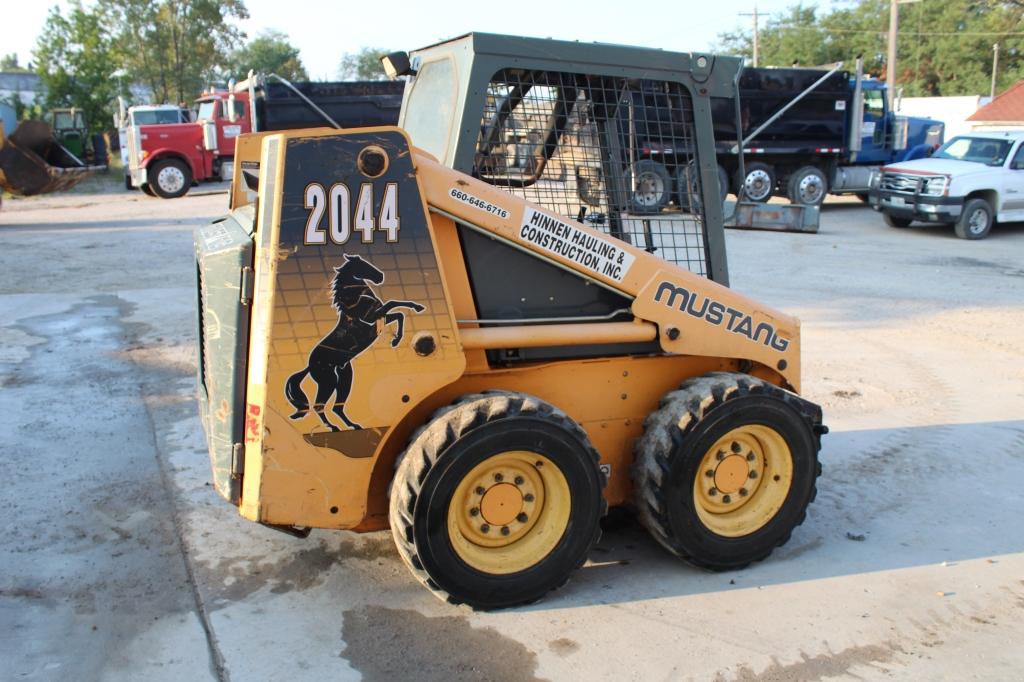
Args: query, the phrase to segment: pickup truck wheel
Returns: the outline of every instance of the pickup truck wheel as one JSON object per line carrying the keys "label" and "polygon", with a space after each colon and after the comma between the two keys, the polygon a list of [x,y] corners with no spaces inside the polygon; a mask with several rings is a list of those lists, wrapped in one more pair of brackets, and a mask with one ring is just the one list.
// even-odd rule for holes
{"label": "pickup truck wheel", "polygon": [[166,199],[177,198],[186,194],[192,183],[191,173],[184,163],[175,159],[168,159],[157,162],[150,170],[151,181],[150,186],[157,196]]}
{"label": "pickup truck wheel", "polygon": [[896,228],[905,228],[911,226],[912,220],[910,219],[897,217],[883,211],[883,219],[888,226]]}
{"label": "pickup truck wheel", "polygon": [[787,186],[787,196],[793,204],[820,206],[823,202],[828,190],[828,182],[824,173],[815,166],[805,166],[800,168],[790,176]]}
{"label": "pickup truck wheel", "polygon": [[968,200],[965,204],[962,212],[954,227],[956,235],[963,239],[975,240],[984,238],[989,234],[993,221],[993,215],[992,208],[985,199],[976,198]]}
{"label": "pickup truck wheel", "polygon": [[670,201],[673,183],[665,166],[660,163],[646,159],[637,162],[633,167],[634,188],[630,202],[630,211],[637,214],[651,214],[659,212]]}
{"label": "pickup truck wheel", "polygon": [[745,176],[741,177],[737,173],[736,182],[736,193],[738,197],[741,191],[747,200],[758,203],[767,202],[771,197],[775,188],[776,178],[774,170],[770,165],[759,162],[754,162],[745,165]]}

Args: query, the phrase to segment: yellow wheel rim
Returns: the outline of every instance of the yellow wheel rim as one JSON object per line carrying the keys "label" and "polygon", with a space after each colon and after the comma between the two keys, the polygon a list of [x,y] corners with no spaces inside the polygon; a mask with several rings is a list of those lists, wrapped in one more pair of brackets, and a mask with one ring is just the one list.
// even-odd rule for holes
{"label": "yellow wheel rim", "polygon": [[453,548],[462,561],[474,568],[490,574],[509,574],[528,569],[541,561],[555,548],[567,528],[571,511],[571,499],[567,481],[556,465],[544,456],[528,451],[508,451],[493,455],[473,468],[457,487],[449,505],[447,521],[449,537]]}
{"label": "yellow wheel rim", "polygon": [[693,494],[696,512],[702,523],[715,534],[727,537],[739,537],[751,534],[762,528],[778,513],[785,501],[792,485],[793,473],[793,461],[791,452],[784,438],[772,428],[760,425],[746,425],[729,431],[703,455],[693,486]]}

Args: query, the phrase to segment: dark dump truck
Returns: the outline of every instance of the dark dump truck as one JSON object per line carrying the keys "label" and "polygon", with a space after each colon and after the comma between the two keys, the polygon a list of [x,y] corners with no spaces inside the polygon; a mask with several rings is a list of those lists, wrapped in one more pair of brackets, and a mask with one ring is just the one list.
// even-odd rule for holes
{"label": "dark dump truck", "polygon": [[209,180],[231,179],[236,138],[245,133],[321,127],[364,127],[396,124],[401,106],[404,83],[387,81],[343,82],[308,82],[292,83],[271,73],[267,76],[255,75],[227,89],[203,93],[196,101],[197,114],[194,121],[188,123],[133,126],[128,129],[128,169],[131,184],[149,194],[163,198],[176,198],[184,195],[194,183]]}
{"label": "dark dump truck", "polygon": [[[712,99],[712,110],[721,196],[742,191],[746,201],[765,202],[773,196],[787,196],[794,204],[819,205],[827,194],[854,194],[866,198],[872,176],[885,164],[928,157],[943,141],[944,125],[937,120],[899,116],[887,104],[886,83],[843,70],[841,64],[829,70],[806,68],[744,68],[739,77],[739,112],[735,100]],[[647,192],[647,210],[656,212],[673,200],[684,202],[689,181],[697,175],[677,160],[692,156],[678,144],[666,145],[661,140],[680,138],[665,132],[693,113],[682,111],[665,120],[664,94],[649,90],[641,97],[634,95],[632,120],[639,160],[634,166],[635,183],[649,187],[665,187],[665,192]],[[744,149],[744,169],[741,177],[738,150]],[[737,120],[743,130],[737,135]]]}

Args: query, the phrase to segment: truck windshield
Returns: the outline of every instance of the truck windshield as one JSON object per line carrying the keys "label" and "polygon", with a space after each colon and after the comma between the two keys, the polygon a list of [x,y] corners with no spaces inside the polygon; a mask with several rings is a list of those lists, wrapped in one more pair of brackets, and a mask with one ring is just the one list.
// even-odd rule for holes
{"label": "truck windshield", "polygon": [[200,102],[196,119],[199,120],[212,120],[214,116],[216,101],[203,101],[205,102]]}
{"label": "truck windshield", "polygon": [[1011,146],[1011,141],[979,137],[958,136],[949,141],[934,154],[932,158],[940,158],[976,162],[991,166],[999,166],[1003,164]]}
{"label": "truck windshield", "polygon": [[180,110],[175,109],[171,110],[154,110],[138,111],[132,112],[133,125],[175,124],[182,122],[184,119]]}

